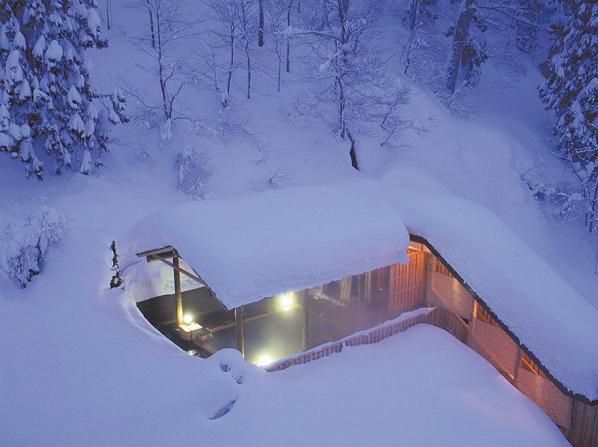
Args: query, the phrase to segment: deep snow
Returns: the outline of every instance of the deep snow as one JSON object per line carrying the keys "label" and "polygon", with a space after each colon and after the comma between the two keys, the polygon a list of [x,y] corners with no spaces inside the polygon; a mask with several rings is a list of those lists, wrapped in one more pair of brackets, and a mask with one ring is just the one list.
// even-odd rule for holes
{"label": "deep snow", "polygon": [[131,256],[143,251],[173,245],[182,257],[201,277],[224,305],[230,309],[291,290],[302,290],[389,265],[407,261],[406,254],[409,238],[400,215],[384,201],[373,196],[367,191],[353,190],[351,194],[337,185],[293,187],[247,195],[236,199],[197,201],[145,217],[133,226],[127,242]]}
{"label": "deep snow", "polygon": [[[285,79],[282,95],[277,95],[268,73],[257,73],[255,97],[250,101],[243,100],[241,75],[236,79],[231,111],[222,111],[217,97],[209,91],[188,87],[183,98],[186,112],[199,114],[207,128],[196,130],[179,122],[169,143],[160,139],[160,130],[138,120],[116,131],[112,153],[105,159],[107,166],[91,177],[76,176],[47,177],[43,184],[24,179],[19,165],[5,156],[0,157],[0,221],[22,222],[28,211],[46,205],[68,216],[69,229],[61,246],[51,247],[43,273],[23,291],[2,277],[0,281],[0,444],[24,446],[205,445],[280,445],[282,439],[293,445],[331,443],[331,437],[350,445],[396,445],[404,440],[407,445],[567,445],[551,421],[475,354],[435,328],[417,327],[382,344],[352,349],[339,356],[271,375],[234,361],[233,377],[221,371],[219,357],[231,358],[230,351],[210,360],[190,358],[164,339],[142,318],[129,295],[106,289],[110,276],[110,241],[126,245],[128,229],[140,218],[191,200],[176,190],[174,163],[178,151],[188,147],[207,151],[211,172],[206,191],[209,198],[226,198],[275,187],[322,184],[361,176],[351,169],[346,144],[338,142],[317,118],[287,119],[293,96],[306,87],[294,77]],[[531,62],[525,74],[510,83],[491,71],[472,102],[477,118],[456,118],[424,88],[415,84],[404,114],[417,125],[404,133],[401,148],[388,149],[365,139],[362,154],[365,174],[390,179],[396,184],[466,197],[491,209],[588,300],[598,307],[597,277],[593,275],[594,252],[582,230],[544,216],[520,179],[527,170],[541,164],[551,182],[568,178],[561,165],[549,156],[549,119],[532,91],[539,74]],[[146,59],[127,39],[147,26],[145,17],[123,2],[112,2],[115,10],[110,49],[94,53],[94,73],[101,89],[108,91],[123,79],[136,85],[144,96],[158,95],[155,81],[135,64]],[[231,413],[214,421],[207,419],[236,398]],[[192,17],[201,2],[187,2]],[[194,54],[193,42],[181,50]],[[243,385],[235,383],[245,368]]]}

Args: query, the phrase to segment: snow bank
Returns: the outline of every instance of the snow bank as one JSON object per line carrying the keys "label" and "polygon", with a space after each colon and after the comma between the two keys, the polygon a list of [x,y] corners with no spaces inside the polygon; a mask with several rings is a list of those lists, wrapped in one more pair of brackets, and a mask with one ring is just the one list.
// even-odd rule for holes
{"label": "snow bank", "polygon": [[245,196],[237,199],[201,201],[190,203],[143,218],[133,227],[130,238],[133,244],[129,251],[137,252],[169,245],[174,246],[189,265],[193,267],[229,309],[290,290],[300,290],[391,264],[405,261],[409,237],[400,217],[387,203],[357,190],[348,195],[342,188],[326,186],[290,188]]}
{"label": "snow bank", "polygon": [[573,392],[593,400],[598,398],[598,311],[492,212],[476,203],[451,195],[401,187],[395,187],[390,183],[381,189],[400,213],[410,233],[425,237],[492,310],[498,317],[540,361],[560,383]]}
{"label": "snow bank", "polygon": [[341,354],[276,373],[261,373],[253,366],[246,374],[241,395],[232,411],[215,424],[205,427],[201,438],[204,444],[214,447],[235,445],[267,447],[272,446],[481,446],[487,447],[564,446],[569,445],[559,430],[542,411],[515,389],[486,361],[442,330],[426,325],[419,325],[376,344],[345,349]]}

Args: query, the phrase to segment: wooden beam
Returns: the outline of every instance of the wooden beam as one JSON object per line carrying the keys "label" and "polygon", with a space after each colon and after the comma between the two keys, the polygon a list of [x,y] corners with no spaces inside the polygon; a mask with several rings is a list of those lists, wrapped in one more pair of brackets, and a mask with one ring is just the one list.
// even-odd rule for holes
{"label": "wooden beam", "polygon": [[180,276],[179,257],[175,256],[173,259],[173,266],[175,294],[176,304],[176,309],[177,323],[180,327],[184,323],[183,318],[183,311],[182,294]]}
{"label": "wooden beam", "polygon": [[177,255],[172,258],[177,260],[176,264],[160,256],[152,256],[153,259],[159,260],[164,263],[168,265],[179,272],[194,280],[198,282],[202,285],[207,287],[207,285],[203,279],[198,275],[191,273],[180,267],[178,260],[179,258]]}
{"label": "wooden beam", "polygon": [[160,248],[141,252],[136,254],[139,257],[146,257],[148,258],[158,255],[164,256],[169,255],[168,257],[173,257],[175,252],[175,251],[174,247],[170,246],[167,246]]}
{"label": "wooden beam", "polygon": [[[280,312],[277,311],[271,311],[248,317],[243,316],[243,323],[245,323],[260,319],[270,317]],[[214,333],[229,329],[236,326],[236,321],[211,327],[205,326],[207,328],[213,333]]]}
{"label": "wooden beam", "polygon": [[243,307],[238,307],[234,309],[235,319],[236,345],[238,349],[245,358],[245,339],[244,332],[243,311]]}
{"label": "wooden beam", "polygon": [[168,260],[160,256],[156,256],[153,258],[159,260],[164,263],[188,277],[194,280],[200,284],[208,289],[210,293],[221,305],[225,309],[230,310],[223,302],[219,300],[217,296],[211,288],[207,284],[202,277],[196,274],[189,272],[179,266],[181,265],[176,265]]}

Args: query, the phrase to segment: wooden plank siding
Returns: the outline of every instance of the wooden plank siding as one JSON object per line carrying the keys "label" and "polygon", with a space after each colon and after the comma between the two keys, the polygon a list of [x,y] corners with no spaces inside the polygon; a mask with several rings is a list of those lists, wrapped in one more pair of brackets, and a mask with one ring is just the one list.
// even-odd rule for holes
{"label": "wooden plank siding", "polygon": [[[516,387],[548,415],[562,431],[574,447],[598,447],[598,405],[582,401],[567,394],[544,372],[545,368],[538,364],[526,349],[522,348],[493,315],[490,310],[471,293],[452,272],[452,268],[430,252],[426,265],[426,305],[438,307],[427,315],[426,322],[446,330],[480,354]],[[461,291],[455,291],[455,287],[461,288]]]}
{"label": "wooden plank siding", "polygon": [[450,272],[447,268],[442,266],[442,262],[433,255],[428,255],[426,266],[427,270],[426,275],[426,284],[425,293],[426,299],[429,305],[443,307],[460,316],[468,320],[472,319],[473,300],[472,296]]}
{"label": "wooden plank siding", "polygon": [[572,405],[572,411],[571,428],[568,433],[568,438],[575,447],[598,447],[598,405],[591,406],[583,402],[573,400]]}
{"label": "wooden plank siding", "polygon": [[427,315],[426,323],[439,327],[446,330],[463,343],[467,343],[469,333],[467,324],[460,318],[451,312],[441,307],[437,307]]}
{"label": "wooden plank siding", "polygon": [[565,395],[549,380],[524,368],[520,367],[515,385],[520,391],[533,401],[548,414],[555,423],[567,431],[571,429],[572,405],[573,401],[570,397]]}
{"label": "wooden plank siding", "polygon": [[470,324],[467,344],[493,364],[498,369],[505,374],[513,381],[515,377],[515,373],[520,357],[520,351],[518,346],[499,326],[493,325],[477,319],[473,319]]}
{"label": "wooden plank siding", "polygon": [[[590,402],[564,388],[526,347],[520,344],[516,335],[509,330],[483,301],[444,260],[424,238],[414,239],[422,245],[420,249],[408,251],[409,264],[391,266],[389,274],[384,281],[390,281],[389,312],[398,313],[424,307],[433,307],[433,310],[410,319],[370,329],[295,355],[270,366],[269,371],[282,370],[294,365],[310,362],[342,351],[344,347],[375,343],[403,331],[416,324],[427,323],[443,329],[474,350],[489,362],[511,383],[531,400],[551,418],[575,447],[598,447],[598,406],[596,402]],[[365,288],[370,291],[374,280],[379,281],[381,277],[374,277],[371,272],[365,274]]]}
{"label": "wooden plank siding", "polygon": [[425,299],[425,278],[426,270],[425,266],[426,260],[426,253],[423,251],[412,251],[408,253],[409,264],[396,264],[391,266],[390,285],[390,311],[393,313],[409,311],[423,306]]}

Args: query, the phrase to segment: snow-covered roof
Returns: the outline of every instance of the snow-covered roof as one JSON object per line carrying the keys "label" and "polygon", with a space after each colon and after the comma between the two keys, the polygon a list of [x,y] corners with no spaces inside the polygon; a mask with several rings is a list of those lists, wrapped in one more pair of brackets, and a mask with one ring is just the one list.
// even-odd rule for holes
{"label": "snow-covered roof", "polygon": [[598,400],[598,310],[591,305],[530,247],[493,213],[476,203],[451,195],[407,188],[387,182],[353,180],[332,186],[298,187],[251,195],[236,199],[195,202],[142,219],[133,227],[132,238],[138,251],[173,245],[189,265],[197,271],[227,307],[232,308],[289,290],[300,290],[404,260],[410,233],[425,238],[458,273],[499,319],[540,362],[563,387],[590,400]]}
{"label": "snow-covered roof", "polygon": [[132,231],[133,250],[142,251],[170,245],[176,249],[187,264],[197,271],[223,304],[230,309],[290,290],[301,290],[398,262],[405,262],[409,235],[396,211],[384,201],[358,191],[348,194],[340,188],[328,186],[309,186],[284,189],[249,195],[233,199],[196,201],[146,217],[136,223]]}
{"label": "snow-covered roof", "polygon": [[491,211],[471,201],[449,195],[388,185],[382,187],[384,193],[401,215],[410,233],[425,238],[458,273],[471,288],[490,308],[499,319],[548,370],[553,377],[572,393],[581,395],[590,400],[598,400],[598,310],[587,301],[531,248]]}

